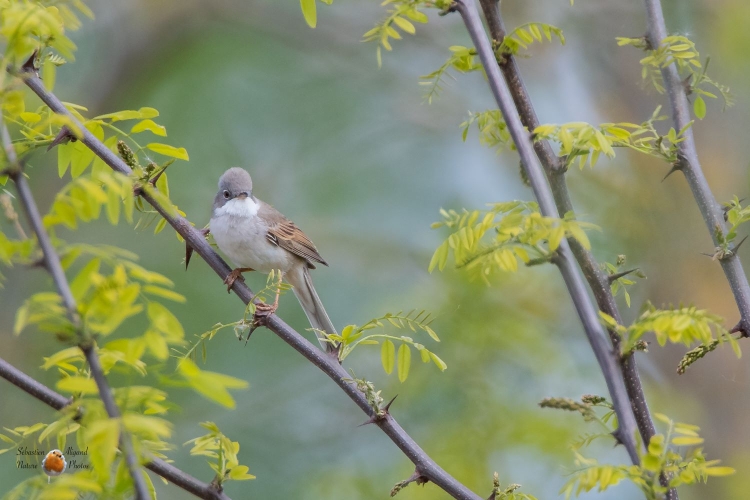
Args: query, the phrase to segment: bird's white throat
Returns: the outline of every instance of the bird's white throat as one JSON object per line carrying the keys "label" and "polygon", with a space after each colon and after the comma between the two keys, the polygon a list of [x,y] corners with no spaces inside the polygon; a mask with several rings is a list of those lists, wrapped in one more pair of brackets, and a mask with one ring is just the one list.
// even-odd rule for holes
{"label": "bird's white throat", "polygon": [[249,217],[253,217],[257,215],[260,205],[250,197],[243,198],[245,199],[236,198],[229,201],[221,207],[216,209],[214,216],[217,217],[224,216]]}

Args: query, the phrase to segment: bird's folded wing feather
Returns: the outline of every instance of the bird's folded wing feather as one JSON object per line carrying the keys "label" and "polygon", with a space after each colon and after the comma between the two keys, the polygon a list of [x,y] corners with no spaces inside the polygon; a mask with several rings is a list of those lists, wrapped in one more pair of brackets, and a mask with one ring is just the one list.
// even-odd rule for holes
{"label": "bird's folded wing feather", "polygon": [[305,259],[312,265],[312,262],[317,262],[327,266],[327,263],[318,252],[312,241],[291,221],[287,219],[279,212],[269,205],[263,203],[259,215],[265,220],[268,225],[268,232],[266,236],[269,242]]}

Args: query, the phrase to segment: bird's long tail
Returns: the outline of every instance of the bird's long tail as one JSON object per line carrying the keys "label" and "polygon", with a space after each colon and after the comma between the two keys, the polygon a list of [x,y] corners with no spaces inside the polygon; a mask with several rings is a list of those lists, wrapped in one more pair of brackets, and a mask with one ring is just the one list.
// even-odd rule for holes
{"label": "bird's long tail", "polygon": [[[329,334],[333,334],[337,333],[314,287],[309,270],[306,266],[297,266],[285,274],[286,279],[293,287],[294,293],[301,305],[312,327],[318,330],[324,331]],[[331,343],[326,341],[324,336],[318,332],[316,332],[319,341],[324,350],[328,351],[332,351],[334,347]]]}

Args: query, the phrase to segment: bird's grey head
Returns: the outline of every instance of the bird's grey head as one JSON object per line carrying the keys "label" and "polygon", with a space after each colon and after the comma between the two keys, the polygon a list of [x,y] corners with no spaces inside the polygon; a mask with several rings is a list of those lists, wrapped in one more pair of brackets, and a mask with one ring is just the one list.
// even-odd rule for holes
{"label": "bird's grey head", "polygon": [[239,167],[234,167],[227,170],[221,177],[218,184],[218,192],[214,201],[214,210],[222,207],[229,201],[236,198],[243,199],[248,197],[253,198],[252,190],[253,186],[251,177],[247,171]]}

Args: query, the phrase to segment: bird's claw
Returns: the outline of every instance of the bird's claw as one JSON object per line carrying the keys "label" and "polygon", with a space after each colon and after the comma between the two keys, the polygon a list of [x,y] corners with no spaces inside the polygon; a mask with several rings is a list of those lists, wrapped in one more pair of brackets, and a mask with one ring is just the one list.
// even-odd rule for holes
{"label": "bird's claw", "polygon": [[255,305],[255,311],[253,317],[253,325],[257,324],[258,326],[262,326],[265,322],[271,315],[275,313],[278,308],[278,303],[268,304],[264,302],[260,302]]}
{"label": "bird's claw", "polygon": [[255,304],[255,309],[251,326],[246,338],[245,345],[249,339],[251,334],[258,328],[266,325],[268,319],[278,308],[278,303],[270,304],[262,302]]}
{"label": "bird's claw", "polygon": [[244,278],[242,274],[242,270],[238,268],[231,271],[229,275],[225,278],[223,282],[227,285],[227,292],[230,293],[233,285],[235,281],[239,280],[244,282]]}

